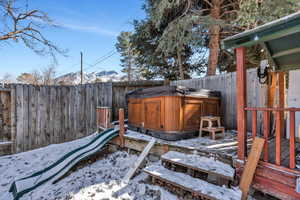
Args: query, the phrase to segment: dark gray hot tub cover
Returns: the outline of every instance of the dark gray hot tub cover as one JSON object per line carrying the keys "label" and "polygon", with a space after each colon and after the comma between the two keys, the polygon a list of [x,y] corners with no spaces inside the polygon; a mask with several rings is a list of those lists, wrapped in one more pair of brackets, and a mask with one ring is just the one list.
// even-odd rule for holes
{"label": "dark gray hot tub cover", "polygon": [[216,98],[220,98],[222,94],[218,91],[203,89],[198,89],[198,90],[181,86],[158,86],[160,87],[155,87],[143,89],[142,88],[128,92],[126,95],[126,98],[145,98],[161,96],[182,96],[201,97],[205,97],[209,98],[213,97]]}

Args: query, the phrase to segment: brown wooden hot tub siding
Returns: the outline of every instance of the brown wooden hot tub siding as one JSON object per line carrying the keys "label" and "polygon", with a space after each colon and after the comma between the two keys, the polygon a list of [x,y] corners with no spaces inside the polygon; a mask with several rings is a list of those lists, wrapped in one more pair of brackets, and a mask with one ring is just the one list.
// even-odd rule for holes
{"label": "brown wooden hot tub siding", "polygon": [[186,138],[187,134],[191,135],[197,133],[199,129],[200,117],[207,115],[220,115],[220,98],[204,98],[181,96],[158,96],[160,97],[138,98],[129,98],[128,109],[128,119],[129,127],[139,128],[139,129],[156,133],[164,134],[164,133],[170,136],[162,139],[167,139],[174,140],[182,138]]}

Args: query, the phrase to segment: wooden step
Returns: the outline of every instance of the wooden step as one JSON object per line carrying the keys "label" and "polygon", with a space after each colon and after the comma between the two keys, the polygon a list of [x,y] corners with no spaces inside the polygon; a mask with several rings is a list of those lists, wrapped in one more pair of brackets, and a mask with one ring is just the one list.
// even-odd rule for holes
{"label": "wooden step", "polygon": [[227,180],[233,181],[234,179],[235,172],[234,168],[229,165],[219,161],[214,160],[214,159],[201,156],[192,154],[187,154],[173,151],[169,151],[161,157],[162,161],[165,162],[173,163],[193,170],[203,172],[208,174],[212,174]]}
{"label": "wooden step", "polygon": [[198,196],[202,198],[208,199],[219,200],[219,199],[226,200],[240,200],[242,194],[239,189],[231,189],[214,185],[202,180],[194,178],[186,174],[181,173],[172,171],[165,168],[160,164],[156,164],[149,166],[142,170],[153,178],[155,183],[156,179],[163,183],[167,186],[172,186],[171,188],[181,189],[192,194],[194,196]]}
{"label": "wooden step", "polygon": [[225,128],[221,126],[219,127],[208,127],[202,128],[202,131],[209,131],[207,132],[214,131],[221,131],[225,130]]}

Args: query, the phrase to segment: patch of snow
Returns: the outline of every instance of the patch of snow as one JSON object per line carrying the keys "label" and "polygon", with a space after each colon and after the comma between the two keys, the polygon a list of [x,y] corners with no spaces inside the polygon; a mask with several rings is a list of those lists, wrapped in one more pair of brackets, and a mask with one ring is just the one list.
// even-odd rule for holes
{"label": "patch of snow", "polygon": [[9,145],[13,143],[10,141],[0,141],[0,145]]}
{"label": "patch of snow", "polygon": [[[111,71],[107,71],[105,70],[103,71],[96,71],[88,73],[86,72],[83,73],[83,79],[84,83],[92,83],[96,81],[101,82],[110,82],[121,81],[125,79],[125,75],[112,70]],[[80,84],[81,80],[81,74],[78,70],[78,72],[73,72],[62,75],[56,78],[55,81],[59,83],[72,84]]]}
{"label": "patch of snow", "polygon": [[227,177],[232,180],[233,180],[235,171],[231,166],[222,162],[215,160],[214,159],[201,156],[192,154],[187,154],[173,151],[169,151],[169,152],[163,155],[162,154],[162,159],[169,160],[186,166],[190,166],[194,168],[196,168],[203,171],[210,172],[226,177]]}
{"label": "patch of snow", "polygon": [[[218,151],[222,151],[226,154],[233,156],[236,154],[237,143],[236,138],[236,134],[235,134],[230,131],[226,132],[225,133],[225,137],[221,139],[215,140],[213,140],[209,137],[197,137],[195,138],[176,141],[168,141],[160,139],[157,139],[157,143],[163,144],[167,144],[171,146],[180,147],[192,150],[199,150],[208,149],[212,151],[214,150]],[[126,135],[126,137],[138,140],[143,140],[148,142],[150,141],[152,137],[135,131],[129,130],[127,130],[125,137]]]}
{"label": "patch of snow", "polygon": [[46,147],[41,148],[26,152],[24,152],[12,155],[4,156],[0,157],[0,173],[1,171],[0,178],[0,194],[1,194],[8,190],[12,182],[16,179],[24,177],[32,174],[54,163],[58,158],[72,150],[88,143],[95,137],[97,133],[88,136],[80,139],[65,143],[59,144],[53,144]]}
{"label": "patch of snow", "polygon": [[[107,156],[106,158],[99,160],[72,173],[58,182],[54,184],[48,182],[38,187],[31,192],[23,196],[20,200],[48,199],[75,200],[110,199],[114,200],[123,199],[128,199],[143,200],[150,199],[175,200],[178,198],[158,186],[148,185],[145,180],[147,176],[144,172],[138,175],[127,184],[120,182],[130,167],[133,165],[137,158],[137,155],[131,155],[125,152],[117,152]],[[26,176],[43,169],[53,163],[59,158],[70,151],[91,141],[97,134],[67,143],[50,145],[46,147],[13,155],[0,157],[0,200],[8,200],[12,199],[11,195],[8,191],[11,184],[15,179]]]}
{"label": "patch of snow", "polygon": [[170,182],[178,184],[185,188],[189,188],[191,190],[196,191],[204,195],[206,195],[214,199],[231,200],[240,200],[242,195],[241,191],[237,188],[229,189],[225,187],[222,187],[214,185],[202,180],[194,178],[188,175],[182,173],[171,171],[165,168],[161,165],[161,164],[157,163],[143,169],[145,172],[169,181]]}

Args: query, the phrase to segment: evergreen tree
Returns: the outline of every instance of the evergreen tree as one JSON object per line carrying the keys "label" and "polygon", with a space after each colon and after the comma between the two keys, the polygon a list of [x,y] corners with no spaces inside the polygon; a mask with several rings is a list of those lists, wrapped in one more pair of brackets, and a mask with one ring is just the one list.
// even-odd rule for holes
{"label": "evergreen tree", "polygon": [[[144,9],[147,15],[145,19],[140,21],[134,21],[134,31],[130,38],[132,46],[135,50],[135,55],[134,60],[141,76],[147,79],[157,78],[161,78],[173,80],[189,78],[196,73],[199,74],[206,72],[207,75],[215,75],[218,68],[221,71],[235,71],[235,60],[234,51],[222,49],[221,40],[227,37],[279,18],[299,10],[299,0],[145,0],[145,4]],[[261,59],[265,59],[266,55],[260,46],[258,45],[247,49],[248,60],[251,66],[257,66]]]}
{"label": "evergreen tree", "polygon": [[184,45],[191,45],[195,47],[204,47],[208,48],[209,52],[208,54],[207,75],[215,75],[219,63],[220,57],[224,52],[221,52],[220,43],[221,39],[236,33],[236,28],[228,24],[236,17],[236,12],[238,8],[238,0],[161,0],[159,1],[155,1],[153,10],[152,11],[152,18],[157,27],[168,26],[164,30],[163,36],[160,41],[160,47],[166,51],[170,48],[176,48],[178,52],[178,58],[180,58],[181,48]]}
{"label": "evergreen tree", "polygon": [[139,75],[135,64],[136,52],[131,40],[132,34],[131,32],[121,32],[117,39],[118,41],[116,45],[116,47],[118,51],[121,55],[122,57],[121,61],[123,69],[122,72],[126,73],[128,81],[139,79]]}
{"label": "evergreen tree", "polygon": [[[154,5],[152,1],[147,1],[144,8],[147,14],[147,19],[139,21],[134,21],[134,26],[133,43],[138,52],[137,60],[138,66],[141,70],[142,76],[148,79],[153,78],[162,78],[172,80],[176,80],[180,78],[190,78],[193,73],[203,73],[203,62],[196,59],[192,56],[195,52],[199,53],[203,53],[207,49],[195,48],[192,43],[182,42],[180,49],[180,58],[178,59],[178,48],[174,46],[163,47],[162,42],[162,37],[168,37],[165,30],[168,26],[168,22],[163,25],[159,27],[155,24],[155,20],[153,20],[153,14]],[[170,17],[169,22],[173,22]],[[174,38],[169,38],[170,40],[174,40]]]}

